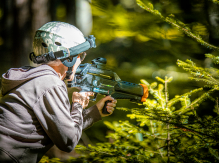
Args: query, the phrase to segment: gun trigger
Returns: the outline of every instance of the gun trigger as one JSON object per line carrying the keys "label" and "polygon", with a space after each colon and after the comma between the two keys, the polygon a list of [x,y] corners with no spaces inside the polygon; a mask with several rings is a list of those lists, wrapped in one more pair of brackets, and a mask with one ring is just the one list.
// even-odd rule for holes
{"label": "gun trigger", "polygon": [[94,93],[94,99],[93,97],[92,101],[96,101],[97,95],[97,93]]}

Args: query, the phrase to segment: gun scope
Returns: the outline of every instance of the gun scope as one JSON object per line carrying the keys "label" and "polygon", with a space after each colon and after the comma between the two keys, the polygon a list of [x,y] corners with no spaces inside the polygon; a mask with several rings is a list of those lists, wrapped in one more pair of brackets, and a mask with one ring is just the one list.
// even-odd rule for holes
{"label": "gun scope", "polygon": [[90,62],[93,64],[106,64],[107,62],[106,58],[99,57],[94,59]]}

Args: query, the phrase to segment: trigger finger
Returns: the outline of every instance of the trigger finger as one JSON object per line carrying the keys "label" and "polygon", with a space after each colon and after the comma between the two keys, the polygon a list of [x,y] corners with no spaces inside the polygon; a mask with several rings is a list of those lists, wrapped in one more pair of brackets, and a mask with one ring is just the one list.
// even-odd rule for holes
{"label": "trigger finger", "polygon": [[94,93],[92,92],[86,92],[87,96],[94,96]]}

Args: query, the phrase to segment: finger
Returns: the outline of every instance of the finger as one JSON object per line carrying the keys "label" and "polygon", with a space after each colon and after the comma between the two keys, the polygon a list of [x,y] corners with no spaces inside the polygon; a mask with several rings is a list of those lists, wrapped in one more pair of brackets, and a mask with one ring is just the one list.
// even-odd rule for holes
{"label": "finger", "polygon": [[107,106],[107,110],[111,115],[113,113],[114,109],[115,108],[111,107]]}
{"label": "finger", "polygon": [[110,103],[112,102],[108,103],[107,102],[107,106],[112,107],[116,107],[116,104],[114,103]]}
{"label": "finger", "polygon": [[74,96],[78,96],[79,93],[77,92],[73,92],[73,93]]}
{"label": "finger", "polygon": [[115,99],[114,98],[110,96],[107,96],[102,99],[105,101],[109,100],[110,101],[114,101]]}
{"label": "finger", "polygon": [[83,97],[92,96],[94,96],[94,93],[92,92],[79,92]]}
{"label": "finger", "polygon": [[86,92],[79,92],[78,94],[83,95],[81,96],[86,96]]}
{"label": "finger", "polygon": [[86,95],[89,96],[94,96],[94,93],[92,92],[86,92]]}

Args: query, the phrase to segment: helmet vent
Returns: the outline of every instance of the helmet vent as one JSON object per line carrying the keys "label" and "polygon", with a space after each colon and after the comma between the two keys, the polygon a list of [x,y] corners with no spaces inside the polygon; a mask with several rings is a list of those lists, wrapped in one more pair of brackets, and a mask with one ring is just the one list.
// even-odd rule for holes
{"label": "helmet vent", "polygon": [[46,43],[43,42],[42,45],[43,47],[47,48],[48,47]]}
{"label": "helmet vent", "polygon": [[56,42],[55,43],[57,46],[61,46],[62,44],[58,42]]}

